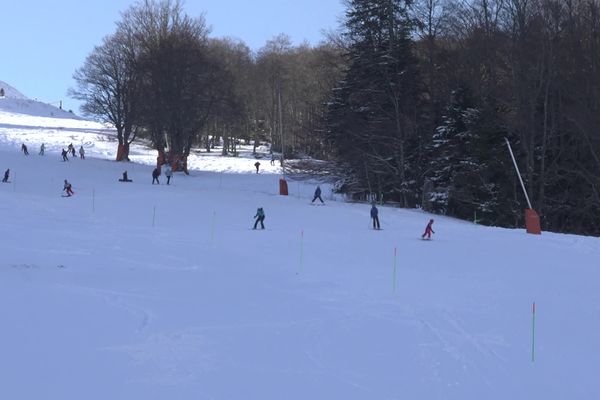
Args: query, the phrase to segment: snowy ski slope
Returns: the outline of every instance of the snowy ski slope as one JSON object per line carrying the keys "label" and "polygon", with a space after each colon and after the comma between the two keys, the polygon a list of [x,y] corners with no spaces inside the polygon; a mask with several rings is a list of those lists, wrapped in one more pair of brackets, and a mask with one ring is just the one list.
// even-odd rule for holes
{"label": "snowy ski slope", "polygon": [[[23,114],[0,107],[0,172],[11,169],[11,182],[0,184],[0,217],[3,225],[0,246],[0,370],[2,399],[262,399],[431,399],[600,399],[600,343],[599,238],[557,234],[527,235],[523,231],[483,227],[445,217],[435,217],[433,241],[418,239],[430,216],[418,211],[380,207],[381,231],[369,230],[369,206],[328,200],[330,190],[324,190],[326,206],[310,206],[314,183],[290,182],[290,197],[277,196],[278,169],[261,160],[264,173],[252,174],[254,159],[202,155],[190,160],[191,176],[176,173],[170,186],[149,184],[156,154],[138,143],[133,149],[134,164],[113,163],[116,144],[111,130],[92,122]],[[60,150],[70,144],[86,147],[88,159],[60,162]],[[266,231],[250,230],[258,206],[266,210]],[[64,178],[73,183],[75,194],[71,199],[60,197]],[[535,363],[532,359],[532,302],[536,302]],[[125,184],[117,181],[126,168],[134,182]],[[30,157],[18,152],[22,142],[28,143]],[[36,155],[42,141],[48,146],[45,157]]]}

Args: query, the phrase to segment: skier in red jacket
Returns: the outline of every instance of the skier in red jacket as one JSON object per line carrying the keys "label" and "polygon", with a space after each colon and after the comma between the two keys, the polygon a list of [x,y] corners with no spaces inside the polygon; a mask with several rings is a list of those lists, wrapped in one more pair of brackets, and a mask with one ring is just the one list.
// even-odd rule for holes
{"label": "skier in red jacket", "polygon": [[433,218],[432,220],[431,218],[427,226],[426,227],[424,234],[422,236],[423,240],[424,239],[426,235],[428,240],[429,238],[430,240],[432,232],[433,233],[435,233],[432,228],[432,225],[434,222]]}
{"label": "skier in red jacket", "polygon": [[74,193],[72,189],[72,185],[65,179],[64,182],[64,187],[63,191],[66,191],[66,197],[69,197],[73,195]]}

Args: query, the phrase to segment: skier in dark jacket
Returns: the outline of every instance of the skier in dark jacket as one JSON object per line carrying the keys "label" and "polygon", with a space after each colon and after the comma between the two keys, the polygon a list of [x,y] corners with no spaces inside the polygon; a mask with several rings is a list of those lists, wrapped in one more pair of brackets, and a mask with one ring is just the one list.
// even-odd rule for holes
{"label": "skier in dark jacket", "polygon": [[256,173],[258,174],[259,172],[260,162],[257,161],[254,165],[256,168]]}
{"label": "skier in dark jacket", "polygon": [[4,174],[4,177],[2,181],[3,183],[7,183],[9,178],[10,169],[7,169]]}
{"label": "skier in dark jacket", "polygon": [[422,237],[424,240],[426,235],[428,240],[429,238],[430,240],[432,232],[433,233],[435,233],[432,228],[432,223],[433,225],[434,221],[433,219],[430,219],[429,223],[427,225],[424,233],[422,236]]}
{"label": "skier in dark jacket", "polygon": [[23,143],[21,147],[22,152],[23,150],[24,155],[29,155],[28,151],[27,146]]}
{"label": "skier in dark jacket", "polygon": [[373,229],[375,229],[379,230],[380,228],[380,224],[378,216],[378,210],[374,202],[373,201],[372,206],[370,213],[371,217],[373,221]]}
{"label": "skier in dark jacket", "polygon": [[160,172],[157,166],[153,171],[152,174],[153,179],[152,182],[153,185],[156,180],[157,185],[158,184],[160,184],[158,177],[160,176]]}
{"label": "skier in dark jacket", "polygon": [[63,147],[62,151],[61,156],[62,154],[63,162],[65,161],[69,161],[67,155],[68,154],[66,150]]}
{"label": "skier in dark jacket", "polygon": [[132,180],[128,178],[128,174],[127,171],[124,171],[122,175],[122,179],[119,179],[120,182],[132,182]]}
{"label": "skier in dark jacket", "polygon": [[319,185],[318,185],[315,191],[314,196],[314,197],[311,203],[314,203],[315,200],[318,199],[324,204],[324,202],[322,198],[321,197],[321,189]]}
{"label": "skier in dark jacket", "polygon": [[255,216],[254,217],[256,220],[253,229],[257,229],[257,226],[260,221],[261,227],[261,229],[265,229],[264,224],[263,222],[265,218],[265,214],[263,208],[261,207],[259,208],[258,208]]}

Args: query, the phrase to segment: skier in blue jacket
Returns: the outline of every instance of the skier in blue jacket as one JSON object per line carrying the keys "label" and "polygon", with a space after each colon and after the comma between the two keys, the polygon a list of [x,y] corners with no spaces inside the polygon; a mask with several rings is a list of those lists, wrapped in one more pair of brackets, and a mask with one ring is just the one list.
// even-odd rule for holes
{"label": "skier in blue jacket", "polygon": [[320,203],[324,203],[323,199],[321,197],[321,189],[319,185],[318,185],[315,191],[314,196],[314,197],[311,203],[313,203],[318,199],[322,202]]}
{"label": "skier in blue jacket", "polygon": [[253,228],[254,230],[257,229],[257,226],[260,221],[261,227],[261,229],[265,229],[264,224],[263,222],[265,218],[265,214],[263,208],[261,207],[257,209],[257,212],[255,216],[253,217],[257,220],[256,221]]}
{"label": "skier in blue jacket", "polygon": [[370,213],[371,217],[373,221],[373,229],[375,229],[379,230],[380,228],[380,223],[378,217],[378,210],[375,204],[373,201],[372,206]]}

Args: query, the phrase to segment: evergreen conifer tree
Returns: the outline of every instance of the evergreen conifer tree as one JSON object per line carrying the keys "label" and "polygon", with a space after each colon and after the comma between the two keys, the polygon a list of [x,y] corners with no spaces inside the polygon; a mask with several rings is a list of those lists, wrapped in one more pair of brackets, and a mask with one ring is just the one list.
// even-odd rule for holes
{"label": "evergreen conifer tree", "polygon": [[518,209],[510,193],[510,163],[504,144],[505,131],[498,122],[497,113],[493,108],[484,105],[482,109],[472,107],[465,90],[459,88],[453,92],[442,123],[437,129],[428,148],[430,162],[427,177],[431,187],[424,196],[431,211],[466,219],[475,219],[488,224],[511,224],[505,219],[511,215],[515,215]]}
{"label": "evergreen conifer tree", "polygon": [[414,24],[407,11],[411,1],[388,0],[350,0],[346,14],[346,37],[349,43],[349,50],[346,55],[348,67],[344,79],[335,91],[328,113],[329,138],[337,152],[338,160],[345,164],[351,177],[345,190],[354,193],[383,195],[398,201],[404,206],[415,204],[415,193],[411,193],[410,183],[415,181],[416,166],[409,165],[410,139],[416,132],[420,86],[416,59],[412,53],[411,31]]}

